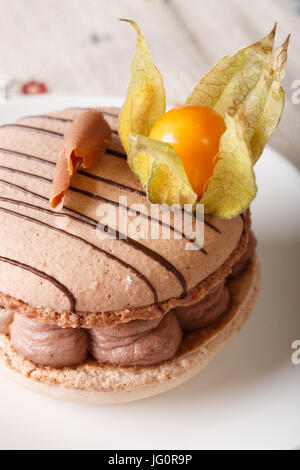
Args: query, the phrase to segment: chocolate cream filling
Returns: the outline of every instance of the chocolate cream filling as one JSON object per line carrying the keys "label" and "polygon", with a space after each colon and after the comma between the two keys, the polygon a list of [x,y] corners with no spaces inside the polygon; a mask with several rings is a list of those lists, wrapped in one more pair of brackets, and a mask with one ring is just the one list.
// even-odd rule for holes
{"label": "chocolate cream filling", "polygon": [[[225,280],[210,291],[200,302],[184,307],[177,307],[159,319],[149,320],[135,320],[112,327],[93,328],[88,330],[77,328],[63,328],[49,325],[39,322],[0,308],[0,334],[10,334],[11,344],[17,352],[27,359],[40,366],[58,368],[76,366],[83,363],[89,354],[99,362],[123,366],[150,366],[170,359],[174,357],[181,343],[183,332],[190,332],[208,326],[226,312],[231,301]],[[256,248],[256,240],[254,234],[250,232],[247,250],[240,259],[233,267],[230,277],[236,277],[245,269]]]}
{"label": "chocolate cream filling", "polygon": [[[133,334],[132,336],[114,336],[114,331],[110,332],[108,337],[107,332],[103,333],[103,329],[91,329],[89,336],[89,350],[93,357],[100,362],[108,363],[124,366],[148,366],[171,359],[176,353],[182,341],[182,331],[178,321],[173,312],[168,312],[160,322],[158,326],[149,329],[142,333]],[[153,321],[141,321],[148,324],[148,328]],[[113,330],[118,330],[118,326],[110,329]]]}
{"label": "chocolate cream filling", "polygon": [[58,368],[75,366],[85,361],[87,356],[87,334],[85,330],[81,329],[63,328],[47,325],[27,318],[19,314],[15,314],[11,329],[11,344],[18,353],[38,365]]}
{"label": "chocolate cream filling", "polygon": [[225,312],[229,306],[230,298],[228,289],[225,286],[225,282],[223,282],[206,295],[200,302],[187,307],[178,307],[173,310],[176,315],[183,330],[187,332],[190,332],[203,327],[207,326],[213,322]]}
{"label": "chocolate cream filling", "polygon": [[1,308],[0,309],[0,334],[6,334],[9,332],[9,328],[14,318],[14,313],[11,311]]}

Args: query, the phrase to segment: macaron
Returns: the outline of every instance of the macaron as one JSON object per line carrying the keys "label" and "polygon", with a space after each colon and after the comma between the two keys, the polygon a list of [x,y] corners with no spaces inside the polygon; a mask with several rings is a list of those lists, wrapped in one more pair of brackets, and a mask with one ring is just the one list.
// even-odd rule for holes
{"label": "macaron", "polygon": [[23,118],[16,123],[2,126],[0,132],[0,370],[25,387],[55,398],[100,404],[136,400],[163,392],[189,379],[205,366],[232,336],[238,332],[251,314],[259,290],[260,272],[249,210],[233,219],[221,219],[209,214],[199,221],[193,214],[183,214],[193,228],[202,231],[204,243],[200,245],[190,234],[178,232],[175,212],[164,207],[155,215],[143,189],[129,168],[117,130],[119,110],[115,108],[98,109],[111,129],[112,136],[104,154],[96,160],[90,168],[80,168],[72,178],[61,209],[55,210],[49,206],[57,162],[62,150],[64,139],[74,121],[87,110],[74,108],[42,115]]}

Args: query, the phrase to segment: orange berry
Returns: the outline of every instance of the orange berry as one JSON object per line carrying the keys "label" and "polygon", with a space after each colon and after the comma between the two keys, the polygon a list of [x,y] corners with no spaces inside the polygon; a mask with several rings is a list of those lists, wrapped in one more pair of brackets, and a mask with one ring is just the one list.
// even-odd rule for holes
{"label": "orange berry", "polygon": [[212,175],[217,161],[216,157],[219,151],[220,138],[224,134],[226,127],[224,120],[218,113],[208,107],[185,105],[171,110],[166,113],[156,122],[151,130],[149,137],[156,140],[171,144],[181,159],[193,190],[201,197],[205,191],[208,181]]}

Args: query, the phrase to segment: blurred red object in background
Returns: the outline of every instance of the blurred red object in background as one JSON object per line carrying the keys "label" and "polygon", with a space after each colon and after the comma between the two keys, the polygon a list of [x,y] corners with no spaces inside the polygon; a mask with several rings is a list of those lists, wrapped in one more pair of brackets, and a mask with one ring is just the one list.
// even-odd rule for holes
{"label": "blurred red object in background", "polygon": [[22,94],[26,94],[30,95],[37,94],[41,94],[48,93],[48,89],[45,83],[34,81],[31,81],[24,83],[21,87]]}

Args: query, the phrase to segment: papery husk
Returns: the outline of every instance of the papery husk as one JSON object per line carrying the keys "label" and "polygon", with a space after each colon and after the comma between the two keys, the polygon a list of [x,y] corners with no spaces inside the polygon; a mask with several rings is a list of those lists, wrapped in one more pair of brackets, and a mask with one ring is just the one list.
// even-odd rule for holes
{"label": "papery husk", "polygon": [[128,140],[131,133],[148,136],[153,125],[164,113],[166,108],[165,93],[162,76],[153,63],[150,54],[149,47],[138,26],[134,21],[128,20],[121,21],[127,21],[133,26],[137,33],[137,41],[136,52],[131,64],[130,73],[130,80],[128,88],[126,100],[122,108],[119,119],[119,134],[127,154],[129,153],[129,145]]}

